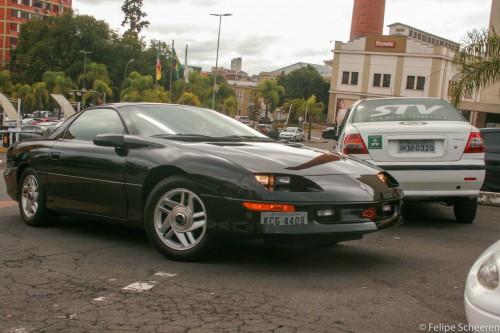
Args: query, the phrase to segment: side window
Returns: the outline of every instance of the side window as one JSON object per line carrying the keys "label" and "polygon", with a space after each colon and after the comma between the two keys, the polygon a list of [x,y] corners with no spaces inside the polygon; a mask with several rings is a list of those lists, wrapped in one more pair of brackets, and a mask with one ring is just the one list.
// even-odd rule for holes
{"label": "side window", "polygon": [[99,134],[109,133],[122,134],[126,132],[122,122],[116,111],[109,109],[96,109],[85,111],[71,124],[65,134],[64,139],[71,140],[93,141],[94,137]]}

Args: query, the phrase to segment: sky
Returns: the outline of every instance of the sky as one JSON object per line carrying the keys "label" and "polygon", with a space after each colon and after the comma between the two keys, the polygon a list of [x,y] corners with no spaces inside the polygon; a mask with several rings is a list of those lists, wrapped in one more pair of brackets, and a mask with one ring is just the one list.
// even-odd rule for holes
{"label": "sky", "polygon": [[[353,6],[354,0],[152,0],[143,0],[143,12],[147,14],[146,19],[151,24],[140,33],[147,41],[154,39],[163,41],[171,45],[174,40],[175,50],[184,64],[186,44],[188,49],[188,65],[201,67],[205,71],[210,71],[215,66],[217,55],[217,40],[220,21],[220,38],[218,60],[218,67],[230,68],[231,59],[242,57],[242,70],[253,76],[264,71],[273,71],[300,62],[323,65],[325,60],[330,60],[334,57],[332,51],[335,41],[347,42],[349,38]],[[387,25],[399,22],[452,41],[461,42],[469,31],[488,27],[492,0],[386,0],[383,34],[388,34]],[[73,8],[79,14],[92,16],[109,24],[110,28],[120,33],[126,29],[120,25],[125,16],[121,9],[124,0],[73,0]],[[231,13],[219,21],[219,17],[209,15]]]}

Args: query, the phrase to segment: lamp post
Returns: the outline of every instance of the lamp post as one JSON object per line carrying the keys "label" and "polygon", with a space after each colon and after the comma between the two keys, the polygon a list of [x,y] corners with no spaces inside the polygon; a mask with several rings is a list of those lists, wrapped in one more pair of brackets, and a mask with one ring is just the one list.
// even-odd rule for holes
{"label": "lamp post", "polygon": [[219,46],[220,38],[221,22],[222,16],[229,16],[233,15],[229,13],[225,13],[223,14],[210,14],[210,15],[219,17],[219,18],[218,39],[217,44],[216,61],[214,75],[214,81],[213,94],[212,105],[212,109],[215,110],[215,103],[216,83],[216,76],[218,65],[218,60]]}
{"label": "lamp post", "polygon": [[87,54],[92,54],[93,52],[81,50],[81,51],[79,52],[84,53],[84,71],[83,86],[83,90],[87,89],[86,88],[86,60]]}
{"label": "lamp post", "polygon": [[422,89],[422,94],[421,98],[422,97],[424,96],[425,88],[426,81],[434,74],[441,72],[441,70],[439,70],[434,72],[433,72],[427,76],[424,80],[424,83]]}
{"label": "lamp post", "polygon": [[131,62],[135,61],[135,59],[130,59],[127,63],[125,67],[124,74],[124,81],[126,80],[126,76],[127,70],[128,67]]}

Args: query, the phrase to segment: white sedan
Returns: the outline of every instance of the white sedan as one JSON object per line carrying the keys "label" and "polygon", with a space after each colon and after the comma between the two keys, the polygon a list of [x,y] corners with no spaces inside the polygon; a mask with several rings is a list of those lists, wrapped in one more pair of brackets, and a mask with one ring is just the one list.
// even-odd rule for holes
{"label": "white sedan", "polygon": [[453,206],[455,217],[459,222],[472,223],[476,215],[478,195],[485,176],[485,156],[483,139],[479,130],[466,121],[452,105],[443,99],[429,98],[386,98],[382,99],[368,99],[355,102],[348,111],[339,129],[335,150],[357,157],[386,170],[399,181],[404,191],[405,200],[416,200],[435,201]]}
{"label": "white sedan", "polygon": [[304,133],[302,129],[298,127],[287,127],[279,134],[279,138],[291,141],[303,141],[304,139]]}
{"label": "white sedan", "polygon": [[[471,326],[477,328],[476,331],[500,331],[500,286],[499,282],[500,262],[500,239],[482,253],[473,265],[469,272],[466,283],[464,296],[465,310],[468,321]],[[485,330],[490,327],[497,328],[490,330]]]}

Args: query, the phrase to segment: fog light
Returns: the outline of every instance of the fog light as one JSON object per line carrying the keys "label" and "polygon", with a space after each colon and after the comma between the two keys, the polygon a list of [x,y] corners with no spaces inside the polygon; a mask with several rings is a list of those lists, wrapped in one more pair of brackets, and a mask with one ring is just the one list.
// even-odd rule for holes
{"label": "fog light", "polygon": [[383,212],[391,212],[392,210],[392,206],[389,204],[385,205],[383,205],[382,208]]}
{"label": "fog light", "polygon": [[316,214],[318,218],[319,217],[326,217],[333,216],[334,214],[334,210],[332,209],[320,209],[322,210],[317,210]]}

